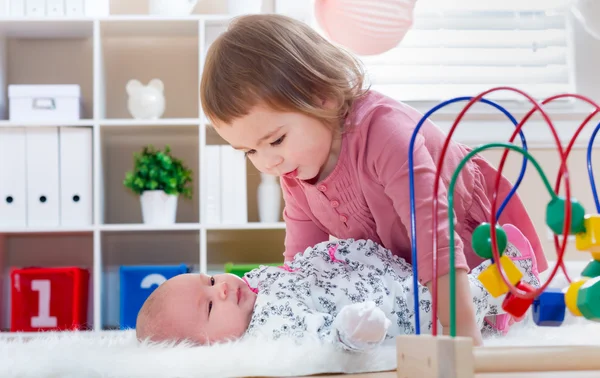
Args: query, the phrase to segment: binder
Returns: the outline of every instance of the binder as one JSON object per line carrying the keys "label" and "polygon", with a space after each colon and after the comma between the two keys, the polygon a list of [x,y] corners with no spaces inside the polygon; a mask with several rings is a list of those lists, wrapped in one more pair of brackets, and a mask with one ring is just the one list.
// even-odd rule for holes
{"label": "binder", "polygon": [[54,227],[59,225],[59,156],[58,127],[26,127],[26,134],[27,206],[27,224],[31,227]]}
{"label": "binder", "polygon": [[26,209],[26,141],[24,128],[0,128],[0,227],[23,227],[27,226]]}
{"label": "binder", "polygon": [[59,127],[59,145],[60,155],[59,159],[60,195],[60,226],[74,226],[91,225],[93,221],[92,211],[93,201],[92,194],[93,190],[92,173],[92,129],[88,127]]}
{"label": "binder", "polygon": [[221,145],[221,222],[224,224],[242,224],[247,223],[248,219],[247,208],[247,183],[246,160],[243,151],[236,150],[228,145]]}

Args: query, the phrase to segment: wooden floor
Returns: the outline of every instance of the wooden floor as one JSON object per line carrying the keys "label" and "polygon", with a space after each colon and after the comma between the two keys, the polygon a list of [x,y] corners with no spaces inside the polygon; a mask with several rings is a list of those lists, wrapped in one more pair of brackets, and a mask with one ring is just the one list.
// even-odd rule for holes
{"label": "wooden floor", "polygon": [[[516,373],[496,373],[476,374],[475,378],[566,378],[564,377],[573,378],[596,378],[600,377],[600,371],[571,371],[567,372],[564,371],[560,372],[538,372]],[[354,378],[397,378],[395,371],[390,371],[388,372],[371,373],[340,375],[336,374],[332,375],[325,375],[311,376],[314,377],[341,378],[341,377]],[[291,377],[294,378],[301,378],[299,377]]]}

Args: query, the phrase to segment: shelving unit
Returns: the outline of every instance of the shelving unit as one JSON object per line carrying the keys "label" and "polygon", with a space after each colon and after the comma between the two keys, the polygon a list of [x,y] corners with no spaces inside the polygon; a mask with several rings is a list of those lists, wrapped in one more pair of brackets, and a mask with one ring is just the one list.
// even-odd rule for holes
{"label": "shelving unit", "polygon": [[[255,193],[261,176],[252,165],[247,165],[249,222],[241,224],[206,224],[205,204],[206,186],[204,149],[206,145],[224,143],[210,127],[201,111],[198,88],[207,46],[226,28],[230,15],[214,14],[194,14],[182,18],[116,14],[107,16],[72,18],[0,18],[0,128],[60,126],[92,128],[93,139],[93,223],[79,227],[31,227],[0,228],[0,269],[2,288],[0,295],[0,331],[9,329],[10,283],[9,270],[14,267],[31,266],[83,266],[91,271],[88,319],[91,330],[102,331],[118,328],[119,300],[118,269],[120,265],[171,264],[187,263],[200,273],[222,271],[224,262],[256,263],[282,260],[285,223],[259,223]],[[161,147],[169,143],[174,154],[194,171],[193,200],[178,199],[177,224],[161,227],[142,224],[139,198],[128,191],[122,184],[126,171],[133,167],[133,151],[139,151],[146,143]],[[80,84],[83,106],[82,120],[58,125],[54,122],[16,123],[8,120],[7,86],[11,84]],[[126,82],[134,78],[146,83],[153,78],[160,78],[165,85],[166,111],[159,120],[135,120],[127,112]]]}

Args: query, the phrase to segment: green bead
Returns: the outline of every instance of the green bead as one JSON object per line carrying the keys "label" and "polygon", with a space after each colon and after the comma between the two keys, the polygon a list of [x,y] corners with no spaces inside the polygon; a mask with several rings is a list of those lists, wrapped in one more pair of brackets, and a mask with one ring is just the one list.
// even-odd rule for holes
{"label": "green bead", "polygon": [[600,261],[592,260],[591,260],[584,269],[581,274],[582,277],[593,278],[600,276]]}
{"label": "green bead", "polygon": [[577,307],[586,319],[594,321],[600,321],[600,277],[596,277],[587,281],[587,282],[580,287],[577,297]]}
{"label": "green bead", "polygon": [[[563,232],[565,217],[565,203],[566,199],[563,197],[559,197],[551,200],[547,206],[546,213],[546,222],[549,228],[557,235],[561,235]],[[571,225],[570,234],[576,234],[585,231],[584,223],[585,211],[582,205],[573,197],[571,200]]]}
{"label": "green bead", "polygon": [[[493,258],[493,252],[491,244],[492,243],[491,236],[491,223],[482,223],[474,230],[472,238],[472,246],[477,255],[485,259],[489,259]],[[496,236],[499,255],[502,256],[507,246],[507,236],[504,230],[496,223]]]}

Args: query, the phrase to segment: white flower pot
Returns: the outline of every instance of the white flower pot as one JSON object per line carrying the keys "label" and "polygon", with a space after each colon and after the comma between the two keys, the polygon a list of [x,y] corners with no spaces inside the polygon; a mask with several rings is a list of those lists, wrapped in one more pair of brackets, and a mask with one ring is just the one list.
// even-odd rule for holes
{"label": "white flower pot", "polygon": [[177,195],[167,195],[163,190],[154,190],[152,191],[144,191],[140,197],[143,221],[145,224],[162,225],[175,223],[178,197]]}

